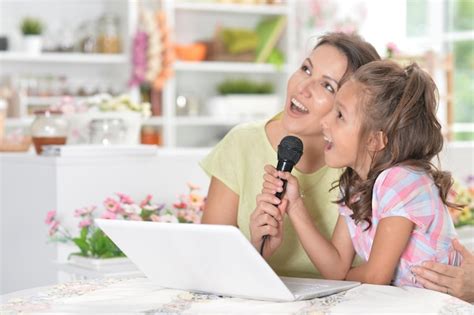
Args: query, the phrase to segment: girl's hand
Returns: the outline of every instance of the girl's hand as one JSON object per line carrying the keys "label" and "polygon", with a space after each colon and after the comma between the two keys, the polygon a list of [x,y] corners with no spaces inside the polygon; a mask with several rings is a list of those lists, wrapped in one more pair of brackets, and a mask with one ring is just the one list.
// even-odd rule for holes
{"label": "girl's hand", "polygon": [[266,165],[264,169],[265,169],[264,180],[262,192],[264,193],[273,194],[273,195],[283,190],[283,180],[287,181],[286,191],[282,198],[288,200],[288,211],[295,205],[302,201],[299,186],[298,180],[291,173],[278,171],[271,165]]}
{"label": "girl's hand", "polygon": [[266,193],[262,193],[257,196],[257,207],[250,217],[250,227],[251,243],[259,252],[262,244],[262,239],[264,235],[269,235],[264,246],[263,257],[266,258],[270,257],[276,251],[283,241],[283,216],[287,203],[286,201],[280,202],[280,200],[272,194]]}

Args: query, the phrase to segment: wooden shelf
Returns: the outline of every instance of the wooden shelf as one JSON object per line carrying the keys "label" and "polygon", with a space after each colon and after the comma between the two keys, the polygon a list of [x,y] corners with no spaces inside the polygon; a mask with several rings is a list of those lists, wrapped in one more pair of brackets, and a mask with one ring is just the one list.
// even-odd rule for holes
{"label": "wooden shelf", "polygon": [[268,15],[284,15],[288,14],[288,5],[266,5],[258,4],[227,4],[195,2],[176,2],[174,6],[176,10],[186,11],[217,12],[222,12],[247,14]]}
{"label": "wooden shelf", "polygon": [[177,71],[184,71],[207,72],[220,72],[227,73],[225,72],[244,73],[287,73],[288,65],[283,65],[279,68],[272,64],[259,63],[239,62],[220,62],[208,61],[194,62],[176,61],[173,68]]}
{"label": "wooden shelf", "polygon": [[71,53],[43,53],[36,55],[29,54],[21,52],[2,52],[0,55],[0,62],[31,62],[38,63],[68,63],[91,64],[123,64],[129,61],[126,54],[93,54]]}
{"label": "wooden shelf", "polygon": [[238,117],[223,117],[201,116],[188,117],[184,116],[178,116],[174,121],[176,125],[181,126],[231,126],[236,125],[243,122],[252,120],[251,118],[247,119],[243,119]]}

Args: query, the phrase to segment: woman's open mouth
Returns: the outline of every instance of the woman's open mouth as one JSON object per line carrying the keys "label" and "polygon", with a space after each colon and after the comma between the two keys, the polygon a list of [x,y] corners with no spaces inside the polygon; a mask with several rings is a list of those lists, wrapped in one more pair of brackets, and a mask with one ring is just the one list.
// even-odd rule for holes
{"label": "woman's open mouth", "polygon": [[292,98],[290,103],[290,107],[291,111],[305,114],[309,112],[309,110],[300,102],[295,98]]}

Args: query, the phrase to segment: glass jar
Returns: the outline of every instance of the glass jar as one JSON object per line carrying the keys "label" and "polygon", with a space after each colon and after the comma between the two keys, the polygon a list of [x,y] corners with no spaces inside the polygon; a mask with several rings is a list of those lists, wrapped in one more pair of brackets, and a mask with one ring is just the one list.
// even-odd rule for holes
{"label": "glass jar", "polygon": [[111,145],[112,144],[124,144],[127,128],[123,119],[113,118],[109,118],[105,119],[94,119],[90,122],[89,127],[90,143],[93,144]]}
{"label": "glass jar", "polygon": [[160,131],[154,126],[148,126],[146,125],[141,128],[141,144],[156,145],[161,145],[162,143]]}
{"label": "glass jar", "polygon": [[98,20],[98,29],[97,48],[98,52],[102,53],[106,53],[113,54],[120,53],[121,49],[121,43],[119,33],[119,19],[113,15],[109,14],[105,14]]}
{"label": "glass jar", "polygon": [[45,145],[64,145],[67,139],[68,127],[67,122],[61,111],[49,110],[40,110],[34,112],[35,118],[31,126],[31,133],[34,146],[37,153],[39,156],[41,154]]}

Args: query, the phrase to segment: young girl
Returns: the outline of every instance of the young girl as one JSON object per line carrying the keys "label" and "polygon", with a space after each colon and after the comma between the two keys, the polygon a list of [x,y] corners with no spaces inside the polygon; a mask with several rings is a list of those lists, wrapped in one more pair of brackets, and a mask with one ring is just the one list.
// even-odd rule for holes
{"label": "young girl", "polygon": [[[451,177],[449,173],[439,171],[429,162],[442,150],[443,140],[440,123],[436,120],[436,87],[430,76],[414,64],[404,68],[390,61],[375,61],[361,67],[341,88],[337,94],[334,108],[321,121],[326,142],[325,161],[329,167],[340,168],[346,167],[337,184],[340,192],[339,205],[339,216],[331,241],[325,239],[314,225],[300,193],[297,179],[289,173],[279,172],[267,164],[263,192],[257,198],[260,209],[270,214],[274,213],[274,204],[278,204],[278,209],[283,213],[287,213],[308,256],[325,278],[354,280],[366,283],[421,286],[415,282],[410,269],[428,260],[455,265],[456,254],[450,242],[456,236],[454,227],[446,207],[446,197],[451,184]],[[282,178],[288,181],[285,197],[281,202],[273,195],[282,188]],[[357,267],[350,268],[356,252],[365,262]]]}

